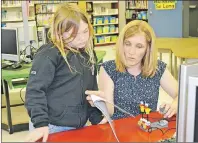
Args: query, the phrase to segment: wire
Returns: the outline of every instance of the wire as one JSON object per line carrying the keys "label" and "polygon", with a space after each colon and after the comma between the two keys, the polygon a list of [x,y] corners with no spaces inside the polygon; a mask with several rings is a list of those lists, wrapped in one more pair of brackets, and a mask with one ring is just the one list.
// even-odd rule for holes
{"label": "wire", "polygon": [[163,119],[169,122],[176,121],[176,119],[169,120],[167,119]]}
{"label": "wire", "polygon": [[[20,53],[20,54],[24,54],[22,53],[25,52],[28,47],[31,47],[31,45],[29,45],[25,47]],[[33,46],[32,45],[32,47],[33,47]]]}
{"label": "wire", "polygon": [[22,92],[22,90],[26,87],[24,87],[20,89],[20,97],[23,103],[24,103],[24,100],[23,100],[21,92]]}
{"label": "wire", "polygon": [[25,52],[28,47],[31,47],[31,45],[26,46],[20,53],[20,57],[22,54],[23,56],[22,60],[25,61],[26,55],[25,57]]}
{"label": "wire", "polygon": [[149,117],[149,119],[160,119],[160,120],[164,118],[159,118]]}
{"label": "wire", "polygon": [[165,134],[166,133],[171,130],[175,129],[177,128],[170,128],[165,131],[164,131],[161,129],[157,127],[152,127],[148,129],[149,134],[150,133],[154,130],[152,129],[157,129],[161,131],[164,136]]}
{"label": "wire", "polygon": [[[152,127],[148,129],[149,134],[150,133],[154,130],[152,129],[159,129],[162,133],[164,136],[165,134],[166,133],[170,130],[177,129],[175,128],[170,128],[165,131],[164,131],[161,129],[157,127]],[[165,120],[169,122],[176,121],[176,119],[169,120],[165,118],[155,118],[149,117],[149,119],[158,119],[158,122],[162,121],[160,120]]]}
{"label": "wire", "polygon": [[148,129],[149,134],[150,133],[154,130],[152,129],[159,129],[162,133],[164,136],[164,131],[161,129],[157,127],[152,127]]}
{"label": "wire", "polygon": [[[31,53],[32,55],[32,49],[36,51],[38,50],[33,46],[32,45],[31,43],[30,45],[26,46],[20,53],[20,55],[23,55],[23,59],[22,59],[24,62],[26,57],[25,54],[26,56],[25,52],[28,47],[30,47]],[[32,56],[32,58],[33,58],[33,57]]]}
{"label": "wire", "polygon": [[177,129],[175,128],[170,128],[166,130],[163,134],[163,135],[169,131],[170,130]]}

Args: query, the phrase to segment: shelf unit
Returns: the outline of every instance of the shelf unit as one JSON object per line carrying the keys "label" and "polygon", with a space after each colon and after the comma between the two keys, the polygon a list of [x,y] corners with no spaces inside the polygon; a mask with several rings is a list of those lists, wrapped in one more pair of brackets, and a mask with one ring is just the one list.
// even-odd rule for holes
{"label": "shelf unit", "polygon": [[119,1],[101,1],[103,2],[99,1],[93,1],[94,4],[99,4],[104,3],[108,4],[109,3],[117,3]]}
{"label": "shelf unit", "polygon": [[[13,22],[23,22],[23,21],[22,17],[21,19],[11,19],[13,20],[10,19],[2,20],[2,23]],[[31,19],[31,17],[27,20],[30,21],[35,21],[35,18],[33,16]]]}
{"label": "shelf unit", "polygon": [[101,16],[109,16],[118,15],[118,13],[107,13],[105,14],[93,14],[94,17]]}
{"label": "shelf unit", "polygon": [[106,43],[96,43],[95,46],[102,46],[112,44],[116,44],[116,42],[108,42]]}
{"label": "shelf unit", "polygon": [[[15,8],[21,8],[21,5],[20,4],[12,5],[8,4],[8,5],[3,4],[5,5],[2,5],[1,9],[2,7],[2,9]],[[32,4],[30,5],[29,6],[29,7],[33,7],[35,5]]]}
{"label": "shelf unit", "polygon": [[87,12],[88,13],[90,18],[93,25],[94,31],[94,46],[111,45],[116,43],[119,34],[118,30],[119,32],[118,26],[119,28],[118,13],[118,9],[119,1],[94,1],[90,2],[86,2]]}
{"label": "shelf unit", "polygon": [[115,25],[119,24],[117,21],[116,23],[112,23],[100,24],[95,24],[92,26],[98,26],[111,25]]}
{"label": "shelf unit", "polygon": [[47,33],[49,29],[50,25],[51,22],[58,5],[61,3],[68,2],[79,4],[78,3],[77,1],[66,1],[60,0],[52,1],[48,0],[44,0],[42,1],[36,1],[34,4],[35,12],[35,16],[37,29],[37,33],[38,37],[39,45],[40,46],[46,43],[47,39]]}
{"label": "shelf unit", "polygon": [[147,13],[148,15],[148,0],[138,0],[140,1],[134,0],[127,0],[126,3],[126,14],[125,16],[126,20],[126,24],[133,20],[137,19],[142,20],[148,22]]}
{"label": "shelf unit", "polygon": [[93,11],[93,2],[91,1],[87,2],[86,3],[86,11],[89,17],[89,19],[91,23],[92,25],[93,23],[93,13],[92,15]]}
{"label": "shelf unit", "polygon": [[[12,1],[3,0],[2,3],[2,7],[0,8],[2,8],[1,12],[2,18],[2,26],[6,25],[6,23],[23,22],[22,9],[22,1],[16,1],[12,0]],[[29,18],[28,20],[30,21],[34,21],[35,20],[34,5],[32,1],[30,1],[29,6]],[[13,18],[14,17],[16,18]]]}
{"label": "shelf unit", "polygon": [[118,34],[118,32],[112,32],[108,33],[103,33],[95,34],[95,36],[103,35],[107,35]]}

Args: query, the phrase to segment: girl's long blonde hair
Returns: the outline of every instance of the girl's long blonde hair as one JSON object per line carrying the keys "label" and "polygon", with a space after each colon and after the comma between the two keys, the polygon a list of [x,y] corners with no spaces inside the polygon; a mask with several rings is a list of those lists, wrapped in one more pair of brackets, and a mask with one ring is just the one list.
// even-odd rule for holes
{"label": "girl's long blonde hair", "polygon": [[146,53],[142,60],[142,75],[146,77],[152,77],[155,75],[157,68],[157,49],[155,46],[155,41],[156,37],[154,32],[152,28],[147,22],[139,20],[134,20],[132,21],[126,25],[120,34],[118,40],[116,44],[116,70],[120,72],[125,72],[126,70],[126,60],[124,52],[124,47],[123,49],[124,44],[124,40],[137,34],[143,33],[146,39],[148,47],[147,45],[147,48]]}
{"label": "girl's long blonde hair", "polygon": [[[93,50],[93,29],[88,17],[87,16],[85,12],[79,8],[76,4],[68,3],[63,3],[65,4],[60,4],[55,13],[48,33],[48,36],[52,43],[58,48],[69,67],[71,71],[71,69],[70,65],[68,62],[66,57],[69,51],[69,50],[75,53],[80,53],[77,49],[71,48],[73,47],[68,46],[68,42],[75,38],[76,35],[75,35],[78,31],[79,25],[81,20],[88,24],[89,32],[89,38],[85,48],[85,52],[89,55],[89,61],[92,65],[93,64],[96,62],[94,57]],[[64,38],[63,40],[63,33],[68,31],[70,30],[73,29],[71,36],[65,40]]]}

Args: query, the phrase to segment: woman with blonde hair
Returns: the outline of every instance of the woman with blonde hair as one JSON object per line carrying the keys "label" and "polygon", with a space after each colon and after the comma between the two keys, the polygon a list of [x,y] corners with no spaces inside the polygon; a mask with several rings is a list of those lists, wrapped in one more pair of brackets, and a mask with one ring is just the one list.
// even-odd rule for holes
{"label": "woman with blonde hair", "polygon": [[43,137],[43,141],[47,141],[48,134],[84,127],[88,119],[93,124],[101,124],[106,120],[98,109],[91,106],[86,99],[85,90],[97,90],[96,71],[94,68],[96,62],[96,58],[93,49],[93,42],[92,44],[93,32],[92,27],[85,13],[73,4],[66,3],[60,6],[55,13],[49,32],[49,37],[51,42],[41,47],[35,57],[32,66],[26,90],[26,95],[25,106],[31,119],[30,128],[31,131],[26,140],[27,142],[31,141],[35,141]]}
{"label": "woman with blonde hair", "polygon": [[[178,91],[177,82],[169,72],[165,63],[157,59],[157,49],[155,46],[155,34],[153,30],[148,23],[140,20],[134,20],[126,25],[120,34],[118,40],[116,44],[116,58],[115,60],[104,62],[100,70],[99,79],[99,87],[100,91],[85,91],[89,95],[94,94],[102,97],[106,100],[128,111],[135,116],[140,114],[139,104],[143,102],[150,107],[152,111],[156,111],[158,102],[159,91],[160,85],[174,100],[171,105],[165,104],[161,105],[161,108],[164,108],[164,116],[165,118],[173,116],[177,111],[177,99]],[[121,112],[106,102],[109,113],[112,115],[112,119],[116,119],[123,118],[127,116],[126,114]],[[91,98],[88,95],[87,100],[93,105]]]}

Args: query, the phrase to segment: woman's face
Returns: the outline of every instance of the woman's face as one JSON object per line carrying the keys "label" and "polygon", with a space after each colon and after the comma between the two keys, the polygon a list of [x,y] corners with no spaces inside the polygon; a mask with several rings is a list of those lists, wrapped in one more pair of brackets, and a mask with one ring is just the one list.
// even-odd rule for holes
{"label": "woman's face", "polygon": [[[89,37],[89,28],[87,23],[86,23],[82,20],[81,19],[79,26],[78,32],[75,35],[73,40],[72,38],[72,41],[68,43],[69,46],[73,48],[79,49],[81,48],[85,48],[86,43],[87,44]],[[63,38],[66,39],[70,37],[73,31],[73,29],[69,30],[71,31],[65,32],[63,34]]]}
{"label": "woman's face", "polygon": [[147,48],[147,44],[145,36],[142,34],[137,34],[124,40],[124,46],[123,44],[124,50],[124,52],[126,60],[126,66],[129,67],[130,67],[141,64],[141,62],[146,52]]}

